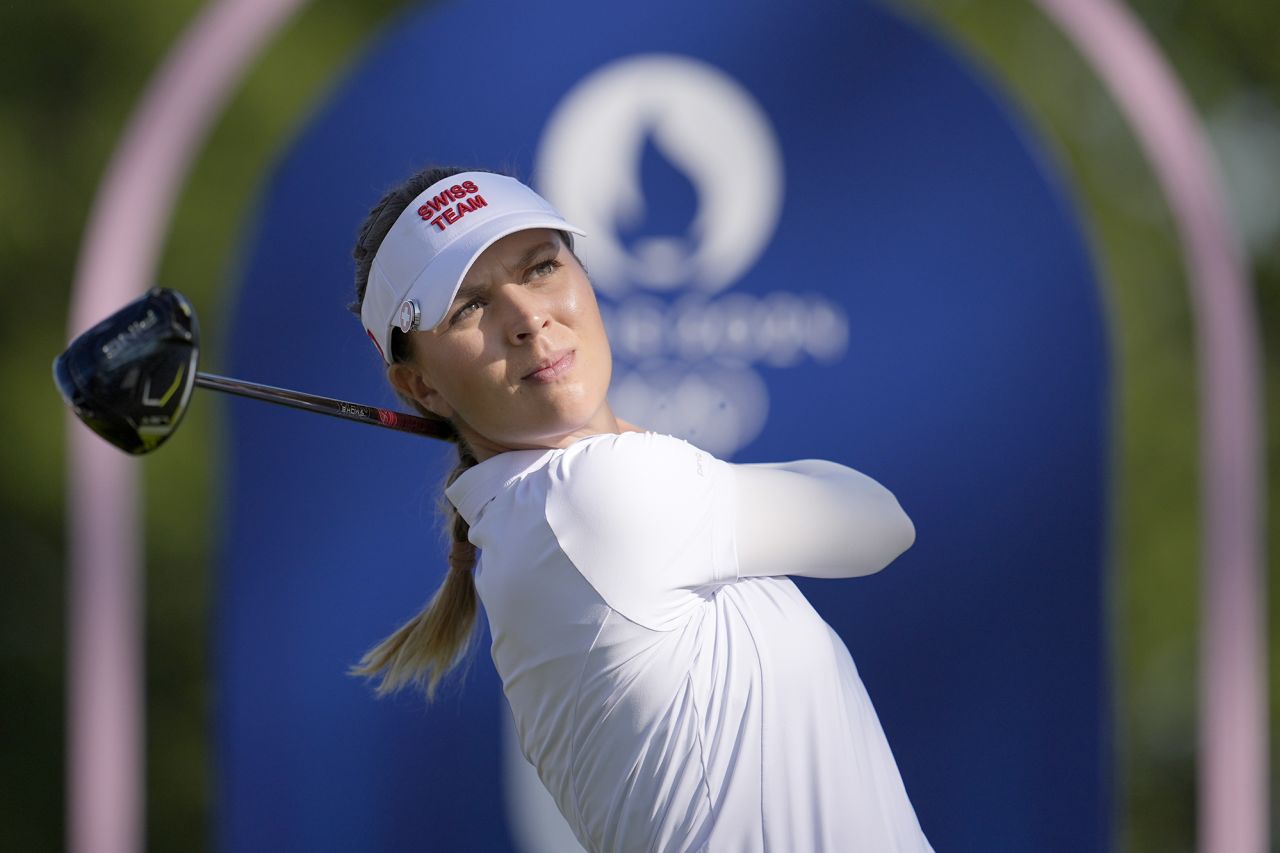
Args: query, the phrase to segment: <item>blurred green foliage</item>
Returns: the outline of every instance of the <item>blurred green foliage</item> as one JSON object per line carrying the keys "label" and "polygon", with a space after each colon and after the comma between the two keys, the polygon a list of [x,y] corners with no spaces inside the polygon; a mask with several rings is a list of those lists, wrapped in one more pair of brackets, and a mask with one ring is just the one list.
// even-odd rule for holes
{"label": "blurred green foliage", "polygon": [[[1120,850],[1191,851],[1195,838],[1196,638],[1199,600],[1196,387],[1187,283],[1168,212],[1133,138],[1098,82],[1059,34],[1024,0],[902,0],[908,12],[947,37],[1016,101],[1070,183],[1107,282],[1116,360],[1117,500],[1113,538],[1112,624],[1116,652],[1117,818]],[[9,850],[55,850],[63,844],[64,782],[65,416],[50,379],[49,363],[64,344],[69,295],[83,228],[103,171],[147,80],[202,5],[191,0],[121,0],[113,4],[61,0],[47,4],[7,3],[0,9],[0,80],[0,266],[10,309],[0,316],[0,381],[11,407],[0,452],[0,535],[10,555],[0,602],[0,705],[4,710],[0,845]],[[200,849],[208,844],[211,801],[209,626],[211,539],[207,524],[220,478],[208,448],[218,446],[217,402],[198,395],[178,441],[167,446],[161,461],[143,459],[147,555],[147,836],[153,849]],[[156,280],[187,292],[211,328],[225,311],[238,229],[265,174],[297,125],[372,34],[406,4],[401,0],[345,4],[320,0],[302,11],[252,67],[201,150],[178,201]],[[1132,4],[1172,61],[1206,121],[1250,245],[1259,314],[1266,337],[1268,480],[1273,496],[1280,481],[1280,246],[1280,50],[1280,5],[1262,0],[1137,0]],[[216,371],[220,335],[207,335],[201,362]],[[1279,685],[1272,677],[1273,745]],[[1280,660],[1275,627],[1271,628],[1271,661]],[[1274,584],[1268,609],[1278,613]]]}

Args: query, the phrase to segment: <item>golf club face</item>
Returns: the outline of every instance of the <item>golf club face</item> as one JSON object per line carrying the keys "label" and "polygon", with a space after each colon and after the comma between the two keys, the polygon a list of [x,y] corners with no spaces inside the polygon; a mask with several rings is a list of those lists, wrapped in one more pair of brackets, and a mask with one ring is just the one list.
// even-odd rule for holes
{"label": "golf club face", "polygon": [[107,441],[130,454],[140,455],[158,448],[177,427],[187,408],[194,385],[198,358],[198,327],[193,309],[182,295],[170,289],[154,288],[76,338],[54,362],[53,371],[58,390],[79,419]]}

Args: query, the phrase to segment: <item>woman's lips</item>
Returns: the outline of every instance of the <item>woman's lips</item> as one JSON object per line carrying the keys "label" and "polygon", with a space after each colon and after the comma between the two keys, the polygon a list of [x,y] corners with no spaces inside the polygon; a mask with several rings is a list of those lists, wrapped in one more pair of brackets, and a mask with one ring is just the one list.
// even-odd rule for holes
{"label": "woman's lips", "polygon": [[575,351],[571,350],[554,363],[545,368],[536,371],[525,377],[527,381],[542,383],[553,382],[572,368],[574,361]]}

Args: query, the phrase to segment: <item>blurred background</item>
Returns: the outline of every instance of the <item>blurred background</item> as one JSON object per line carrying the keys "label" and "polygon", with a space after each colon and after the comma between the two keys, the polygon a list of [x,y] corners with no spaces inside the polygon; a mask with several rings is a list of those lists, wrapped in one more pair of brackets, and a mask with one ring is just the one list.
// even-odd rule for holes
{"label": "blurred background", "polygon": [[[898,7],[957,46],[1024,112],[1066,172],[1087,225],[1104,284],[1116,365],[1114,571],[1111,583],[1115,695],[1117,850],[1190,851],[1194,844],[1199,522],[1195,369],[1187,282],[1171,218],[1147,164],[1113,103],[1083,61],[1034,7],[1005,0],[903,0]],[[149,77],[202,5],[191,0],[123,0],[109,4],[61,2],[3,5],[3,85],[0,92],[0,254],[7,299],[0,369],[10,408],[0,452],[0,537],[9,553],[0,604],[0,699],[4,761],[0,765],[0,846],[10,850],[55,850],[64,844],[66,585],[64,415],[49,374],[50,362],[65,344],[70,288],[88,210],[113,149]],[[221,480],[210,449],[218,446],[220,401],[197,396],[179,439],[166,446],[162,462],[142,460],[146,553],[146,833],[150,849],[205,849],[215,808],[208,746],[214,693],[209,656],[212,537],[206,522]],[[1262,0],[1136,0],[1130,3],[1175,67],[1207,128],[1251,262],[1254,296],[1265,344],[1268,490],[1280,494],[1280,446],[1280,87],[1280,5]],[[378,0],[357,4],[317,1],[305,7],[251,67],[199,153],[174,212],[157,280],[189,294],[209,328],[231,307],[226,287],[244,213],[290,135],[380,26],[409,3]],[[1277,630],[1270,631],[1272,754],[1276,753]],[[216,333],[205,337],[201,366],[216,373],[227,358]],[[1273,582],[1267,610],[1278,613]]]}

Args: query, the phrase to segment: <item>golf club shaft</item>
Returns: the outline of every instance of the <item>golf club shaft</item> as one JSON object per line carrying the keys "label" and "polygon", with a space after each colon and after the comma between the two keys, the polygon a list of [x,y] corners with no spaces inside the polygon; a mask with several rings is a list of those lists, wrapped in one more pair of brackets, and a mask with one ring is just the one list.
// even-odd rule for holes
{"label": "golf club shaft", "polygon": [[439,427],[422,418],[398,412],[217,375],[198,372],[194,381],[197,386],[263,401],[396,430],[438,437],[441,431]]}

